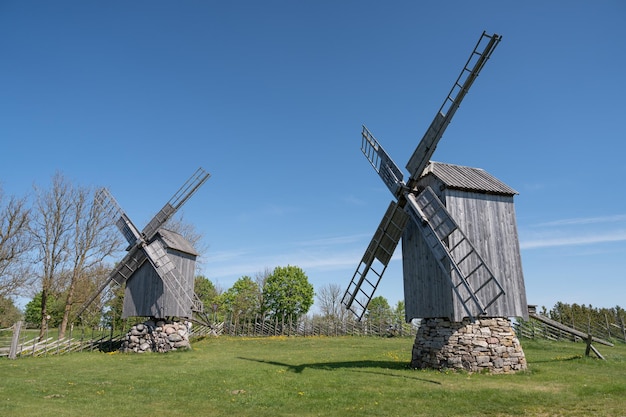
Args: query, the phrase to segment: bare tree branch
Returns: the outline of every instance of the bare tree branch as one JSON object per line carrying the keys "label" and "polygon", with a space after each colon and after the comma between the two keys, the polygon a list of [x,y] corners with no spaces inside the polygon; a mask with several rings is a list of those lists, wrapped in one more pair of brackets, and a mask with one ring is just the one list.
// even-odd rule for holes
{"label": "bare tree branch", "polygon": [[68,246],[69,256],[70,279],[66,292],[66,299],[63,317],[59,330],[59,337],[63,339],[69,322],[73,304],[77,301],[76,296],[77,286],[89,285],[88,275],[102,265],[104,259],[111,255],[116,251],[119,241],[110,221],[99,204],[94,203],[91,190],[81,187],[73,189],[72,200],[66,202],[71,206],[73,218],[72,226],[69,232],[71,236]]}
{"label": "bare tree branch", "polygon": [[43,190],[34,185],[36,200],[30,229],[38,256],[38,261],[41,266],[39,274],[42,295],[41,308],[41,320],[40,339],[44,335],[48,320],[47,307],[47,300],[59,276],[61,276],[68,257],[68,249],[72,220],[72,207],[67,203],[73,199],[73,189],[59,172],[53,176],[51,190]]}
{"label": "bare tree branch", "polygon": [[11,197],[7,204],[3,207],[3,193],[0,189],[0,298],[5,298],[19,294],[32,278],[29,272],[29,252],[32,246],[32,241],[29,232],[30,209],[26,205],[26,198],[21,198]]}

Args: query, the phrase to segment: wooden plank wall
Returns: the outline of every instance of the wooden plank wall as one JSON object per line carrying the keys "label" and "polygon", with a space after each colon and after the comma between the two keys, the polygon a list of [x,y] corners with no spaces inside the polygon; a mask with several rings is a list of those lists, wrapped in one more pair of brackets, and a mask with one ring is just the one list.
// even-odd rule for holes
{"label": "wooden plank wall", "polygon": [[[489,316],[500,317],[528,317],[526,298],[513,200],[512,196],[480,194],[456,190],[442,189],[441,185],[434,182],[429,184],[438,194],[456,221],[487,263],[504,288],[505,292],[488,311]],[[402,238],[406,318],[446,317],[460,322],[467,314],[462,305],[455,295],[447,277],[442,273],[416,226],[409,224]]]}
{"label": "wooden plank wall", "polygon": [[[184,309],[179,304],[176,299],[177,295],[169,293],[158,275],[149,262],[145,262],[127,282],[123,311],[123,318],[134,316],[163,318],[172,316],[179,317],[191,317],[191,305]],[[195,257],[169,248],[168,253],[178,272],[185,291],[192,300],[195,269]]]}

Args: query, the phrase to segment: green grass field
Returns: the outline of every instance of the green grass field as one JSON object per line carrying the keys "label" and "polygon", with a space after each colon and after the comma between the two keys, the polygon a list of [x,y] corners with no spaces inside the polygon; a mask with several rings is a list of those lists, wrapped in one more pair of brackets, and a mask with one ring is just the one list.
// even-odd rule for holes
{"label": "green grass field", "polygon": [[529,365],[529,371],[512,375],[494,375],[415,370],[407,368],[413,340],[408,338],[340,337],[333,338],[307,337],[237,338],[219,337],[196,341],[191,351],[162,354],[130,354],[90,352],[36,358],[0,359],[0,416],[256,416],[556,416],[626,416],[626,345],[620,344],[613,347],[598,346],[607,361],[584,357],[585,345],[581,343],[522,341]]}

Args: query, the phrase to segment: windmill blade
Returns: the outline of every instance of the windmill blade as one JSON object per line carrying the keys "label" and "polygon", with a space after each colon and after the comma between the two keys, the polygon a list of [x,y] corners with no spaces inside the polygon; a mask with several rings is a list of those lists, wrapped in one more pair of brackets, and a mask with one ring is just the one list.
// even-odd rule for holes
{"label": "windmill blade", "polygon": [[173,300],[168,300],[175,302],[179,310],[181,316],[190,316],[190,313],[196,305],[193,291],[187,293],[185,285],[180,280],[175,264],[168,255],[166,249],[160,239],[156,239],[149,244],[144,246],[144,249],[150,262],[161,279],[168,293],[173,295]]}
{"label": "windmill blade", "polygon": [[458,299],[471,319],[478,316],[487,314],[487,310],[504,292],[503,288],[483,259],[429,186],[417,196],[407,192],[407,210],[420,231],[425,241],[443,272],[449,279]]}
{"label": "windmill blade", "polygon": [[160,227],[168,221],[174,214],[197,190],[211,175],[199,167],[196,171],[183,185],[146,226],[141,233],[148,242],[153,237]]}
{"label": "windmill blade", "polygon": [[377,173],[378,173],[394,196],[398,196],[399,191],[404,185],[402,172],[389,156],[367,128],[363,125],[362,132],[362,141],[361,150]]}
{"label": "windmill blade", "polygon": [[[342,298],[342,304],[348,309],[354,313],[358,320],[362,318],[373,295],[401,237],[409,217],[401,205],[392,201],[389,206],[348,286]],[[367,276],[370,272],[374,275]]]}
{"label": "windmill blade", "polygon": [[428,163],[436,147],[444,132],[468,91],[501,39],[501,36],[497,34],[489,35],[483,32],[468,60],[434,119],[410,159],[406,166],[411,175],[409,183],[417,180]]}
{"label": "windmill blade", "polygon": [[131,249],[127,254],[116,266],[111,273],[111,280],[115,281],[116,284],[121,285],[127,281],[130,277],[147,259],[146,253],[142,250],[140,244]]}
{"label": "windmill blade", "polygon": [[119,285],[123,284],[147,259],[145,252],[141,250],[141,246],[138,245],[133,247],[111,272],[105,281],[88,299],[81,307],[78,311],[76,317],[80,317],[84,312],[103,291],[110,285],[112,281]]}
{"label": "windmill blade", "polygon": [[94,200],[102,209],[107,216],[112,219],[127,241],[131,245],[135,245],[140,238],[139,231],[121,208],[115,199],[106,188],[101,188],[95,193]]}

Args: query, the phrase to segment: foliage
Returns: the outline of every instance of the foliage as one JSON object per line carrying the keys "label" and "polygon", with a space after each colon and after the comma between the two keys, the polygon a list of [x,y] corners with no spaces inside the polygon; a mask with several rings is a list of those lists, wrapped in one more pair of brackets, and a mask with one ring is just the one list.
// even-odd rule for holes
{"label": "foliage", "polygon": [[276,267],[266,281],[263,290],[264,305],[263,306],[264,312],[268,314],[271,319],[282,318],[290,318],[295,320],[308,312],[314,301],[314,287],[309,283],[308,278],[302,269],[296,266],[289,266],[284,267]]}
{"label": "foliage", "polygon": [[66,269],[69,280],[64,292],[65,298],[64,314],[59,330],[60,338],[64,337],[70,318],[74,311],[82,305],[90,295],[81,290],[85,287],[89,288],[89,284],[102,268],[103,260],[115,252],[115,248],[119,243],[117,234],[107,214],[100,205],[95,203],[92,191],[87,188],[70,186],[71,190],[69,200],[60,202],[70,206],[70,224],[68,232],[70,236],[66,249],[68,253]]}
{"label": "foliage", "polygon": [[[56,327],[61,323],[63,316],[64,304],[62,295],[55,293],[50,293],[46,299],[46,309],[47,313],[50,317],[48,324],[49,327]],[[42,292],[38,292],[31,301],[26,304],[24,317],[28,327],[37,327],[41,326],[42,296]]]}
{"label": "foliage", "polygon": [[393,313],[386,298],[382,296],[378,296],[371,299],[367,309],[366,317],[370,321],[381,327],[391,325],[393,321]]}
{"label": "foliage", "polygon": [[15,306],[14,302],[9,298],[0,296],[0,328],[4,328],[9,327],[21,319],[22,314],[19,309]]}
{"label": "foliage", "polygon": [[62,415],[127,416],[162,414],[177,416],[189,415],[278,417],[283,416],[484,416],[620,416],[625,414],[624,398],[626,394],[626,345],[618,345],[607,354],[607,362],[580,356],[585,344],[527,342],[524,347],[530,370],[514,375],[490,375],[408,369],[413,339],[407,338],[334,337],[300,337],[238,338],[218,337],[195,342],[192,350],[167,354],[106,354],[99,352],[85,352],[59,356],[0,361],[1,390],[0,415],[45,417]]}
{"label": "foliage", "polygon": [[228,312],[234,320],[248,320],[254,318],[259,312],[259,294],[260,290],[256,282],[252,280],[249,276],[243,276],[236,281],[233,286],[221,295],[221,301],[224,311]]}
{"label": "foliage", "polygon": [[595,308],[591,305],[566,304],[559,301],[549,312],[549,317],[564,324],[602,322],[609,320],[616,323],[626,323],[626,311],[619,306],[612,308]]}
{"label": "foliage", "polygon": [[396,306],[393,310],[393,319],[395,323],[405,323],[406,319],[405,308],[405,304],[404,300],[399,300],[396,305]]}
{"label": "foliage", "polygon": [[217,304],[219,300],[218,299],[219,294],[213,283],[210,280],[203,276],[196,276],[194,280],[194,291],[199,298],[202,302],[205,309],[213,310],[213,305]]}
{"label": "foliage", "polygon": [[111,327],[115,329],[119,329],[123,327],[124,323],[124,319],[122,319],[124,297],[125,291],[125,284],[112,289],[110,298],[105,302],[105,310],[103,316],[103,324],[108,327]]}

